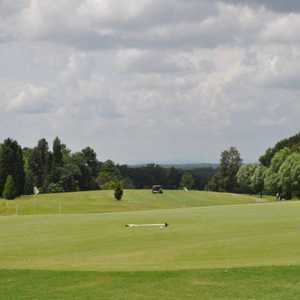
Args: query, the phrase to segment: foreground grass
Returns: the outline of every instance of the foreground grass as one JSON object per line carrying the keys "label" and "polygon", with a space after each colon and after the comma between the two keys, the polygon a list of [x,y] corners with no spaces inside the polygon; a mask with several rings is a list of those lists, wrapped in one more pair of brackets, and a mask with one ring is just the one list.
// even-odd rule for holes
{"label": "foreground grass", "polygon": [[115,201],[112,191],[100,191],[53,194],[45,194],[35,197],[31,196],[23,197],[13,201],[0,200],[0,215],[12,215],[17,214],[21,215],[44,214],[91,213],[112,212],[159,209],[173,208],[192,207],[210,206],[217,205],[226,205],[250,203],[254,203],[264,201],[270,201],[271,198],[259,199],[255,196],[241,195],[194,191],[187,192],[181,191],[166,191],[161,195],[153,195],[150,190],[126,190],[122,201]]}
{"label": "foreground grass", "polygon": [[[28,216],[0,217],[0,267],[8,269],[88,270],[105,271],[129,271],[199,269],[205,268],[300,264],[300,202],[262,204],[229,206],[213,206],[209,207],[99,214]],[[165,221],[171,224],[165,231],[155,228],[141,229],[127,229],[124,225],[128,223],[156,223]]]}
{"label": "foreground grass", "polygon": [[216,300],[247,299],[262,299],[269,300],[290,299],[299,299],[300,289],[300,266],[292,267],[270,267],[227,269],[156,272],[128,272],[118,273],[84,272],[76,271],[70,272],[50,271],[0,270],[0,299],[11,300],[61,300],[92,299],[119,300],[152,300],[161,299],[165,300],[192,299]]}

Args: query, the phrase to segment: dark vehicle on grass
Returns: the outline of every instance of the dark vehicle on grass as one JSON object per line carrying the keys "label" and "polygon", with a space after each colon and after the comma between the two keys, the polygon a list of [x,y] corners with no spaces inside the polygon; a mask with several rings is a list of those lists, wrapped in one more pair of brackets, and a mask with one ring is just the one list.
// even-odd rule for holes
{"label": "dark vehicle on grass", "polygon": [[152,188],[152,193],[155,194],[157,193],[162,194],[163,193],[163,189],[161,185],[154,185]]}

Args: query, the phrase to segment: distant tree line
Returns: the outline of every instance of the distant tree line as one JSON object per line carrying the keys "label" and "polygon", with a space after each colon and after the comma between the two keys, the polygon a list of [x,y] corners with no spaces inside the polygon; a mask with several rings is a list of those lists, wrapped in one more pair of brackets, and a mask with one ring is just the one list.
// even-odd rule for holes
{"label": "distant tree line", "polygon": [[78,152],[72,152],[57,136],[50,147],[46,139],[40,139],[35,147],[31,148],[26,147],[22,148],[17,141],[7,138],[0,146],[0,195],[8,199],[13,199],[21,195],[29,195],[33,193],[34,187],[37,187],[41,193],[48,193],[82,191],[102,189],[116,189],[120,185],[125,189],[135,188],[140,189],[149,188],[158,183],[167,189],[177,189],[183,187],[200,190],[205,188],[211,176],[215,173],[215,169],[211,168],[204,168],[194,169],[189,171],[177,169],[173,167],[165,168],[155,164],[151,164],[139,167],[134,167],[126,165],[119,165],[110,160],[103,162],[99,161],[95,152],[91,147],[87,147]]}
{"label": "distant tree line", "polygon": [[268,149],[264,155],[260,159],[260,163],[256,164],[242,164],[242,160],[237,149],[233,147],[223,152],[221,156],[220,165],[215,175],[210,180],[207,186],[208,190],[224,192],[235,192],[251,194],[265,194],[276,195],[281,199],[283,198],[288,200],[294,197],[300,197],[300,133],[290,138],[283,140],[276,144],[274,148]]}

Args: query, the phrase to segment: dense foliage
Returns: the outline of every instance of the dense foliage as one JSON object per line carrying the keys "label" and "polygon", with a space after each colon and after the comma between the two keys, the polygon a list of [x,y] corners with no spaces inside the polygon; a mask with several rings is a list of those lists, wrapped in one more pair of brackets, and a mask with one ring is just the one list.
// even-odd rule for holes
{"label": "dense foliage", "polygon": [[21,148],[16,141],[10,139],[6,139],[0,148],[0,195],[4,194],[3,193],[5,184],[9,175],[11,175],[13,179],[15,186],[15,196],[18,196],[24,193],[25,176],[23,160],[23,153]]}
{"label": "dense foliage", "polygon": [[241,160],[238,152],[235,147],[223,152],[221,157],[220,166],[216,174],[212,178],[207,186],[209,190],[231,192],[237,192],[251,194],[260,194],[264,193],[268,194],[275,195],[280,199],[291,199],[294,197],[300,197],[300,133],[290,138],[283,140],[275,145],[275,147],[268,149],[264,155],[260,159],[261,164],[251,164],[241,165]]}
{"label": "dense foliage", "polygon": [[239,151],[233,147],[222,152],[218,169],[210,167],[203,167],[187,170],[170,166],[163,167],[156,164],[151,164],[139,166],[132,166],[115,164],[111,159],[101,163],[97,158],[96,153],[90,146],[74,153],[63,144],[58,137],[54,140],[51,149],[46,139],[40,139],[34,148],[23,148],[15,141],[8,138],[0,145],[0,196],[4,197],[4,190],[9,186],[9,198],[14,198],[24,194],[32,194],[35,186],[42,193],[50,193],[80,191],[103,189],[116,189],[117,185],[125,189],[135,188],[140,189],[150,188],[154,185],[161,185],[166,189],[177,189],[185,187],[189,189],[202,190],[206,189],[221,192],[253,194],[260,194],[265,193],[275,195],[281,198],[290,199],[294,197],[300,197],[300,133],[276,144],[274,148],[270,148],[260,159],[260,164],[243,164]]}
{"label": "dense foliage", "polygon": [[210,190],[222,192],[237,192],[238,190],[237,174],[241,166],[242,162],[239,151],[236,148],[232,147],[231,148],[222,152],[220,161],[220,165],[218,169],[216,174],[212,177],[208,184],[207,188]]}
{"label": "dense foliage", "polygon": [[15,199],[15,198],[17,194],[17,188],[14,181],[13,177],[10,175],[8,176],[7,177],[6,182],[4,188],[3,194],[3,198],[10,200]]}
{"label": "dense foliage", "polygon": [[279,142],[272,148],[267,149],[267,150],[264,155],[260,157],[260,163],[265,166],[268,167],[270,166],[272,160],[276,153],[285,148],[288,148],[293,151],[296,150],[296,151],[299,149],[300,145],[300,133],[297,134],[287,139],[284,139]]}
{"label": "dense foliage", "polygon": [[7,138],[0,146],[0,196],[3,196],[4,187],[8,177],[11,176],[15,187],[15,197],[19,196],[23,194],[32,194],[34,187],[37,187],[41,193],[50,193],[80,191],[103,189],[114,189],[119,184],[126,189],[135,188],[139,189],[150,188],[157,183],[167,189],[177,189],[184,185],[192,189],[203,190],[211,176],[215,173],[215,169],[211,168],[202,168],[190,170],[187,176],[184,169],[179,169],[172,167],[164,167],[154,164],[133,167],[125,165],[119,165],[110,160],[101,163],[97,158],[96,152],[90,147],[87,147],[78,152],[74,153],[56,137],[51,148],[46,139],[42,138],[38,142],[36,146],[32,148],[23,148],[15,141]]}

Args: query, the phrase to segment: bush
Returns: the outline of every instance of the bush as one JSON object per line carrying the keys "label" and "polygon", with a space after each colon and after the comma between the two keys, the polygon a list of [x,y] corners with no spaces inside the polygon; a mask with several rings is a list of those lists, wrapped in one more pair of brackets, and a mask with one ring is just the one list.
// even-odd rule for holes
{"label": "bush", "polygon": [[122,199],[123,193],[123,189],[120,183],[118,183],[115,188],[115,192],[114,193],[115,199],[120,201]]}
{"label": "bush", "polygon": [[106,183],[101,186],[101,189],[104,190],[115,190],[117,187],[119,183],[116,181],[110,181]]}
{"label": "bush", "polygon": [[10,175],[8,176],[7,176],[5,184],[3,193],[3,197],[6,199],[11,200],[15,199],[17,194],[16,187],[13,177]]}
{"label": "bush", "polygon": [[64,192],[64,190],[61,184],[59,183],[50,183],[48,187],[48,192],[51,193],[59,193]]}

